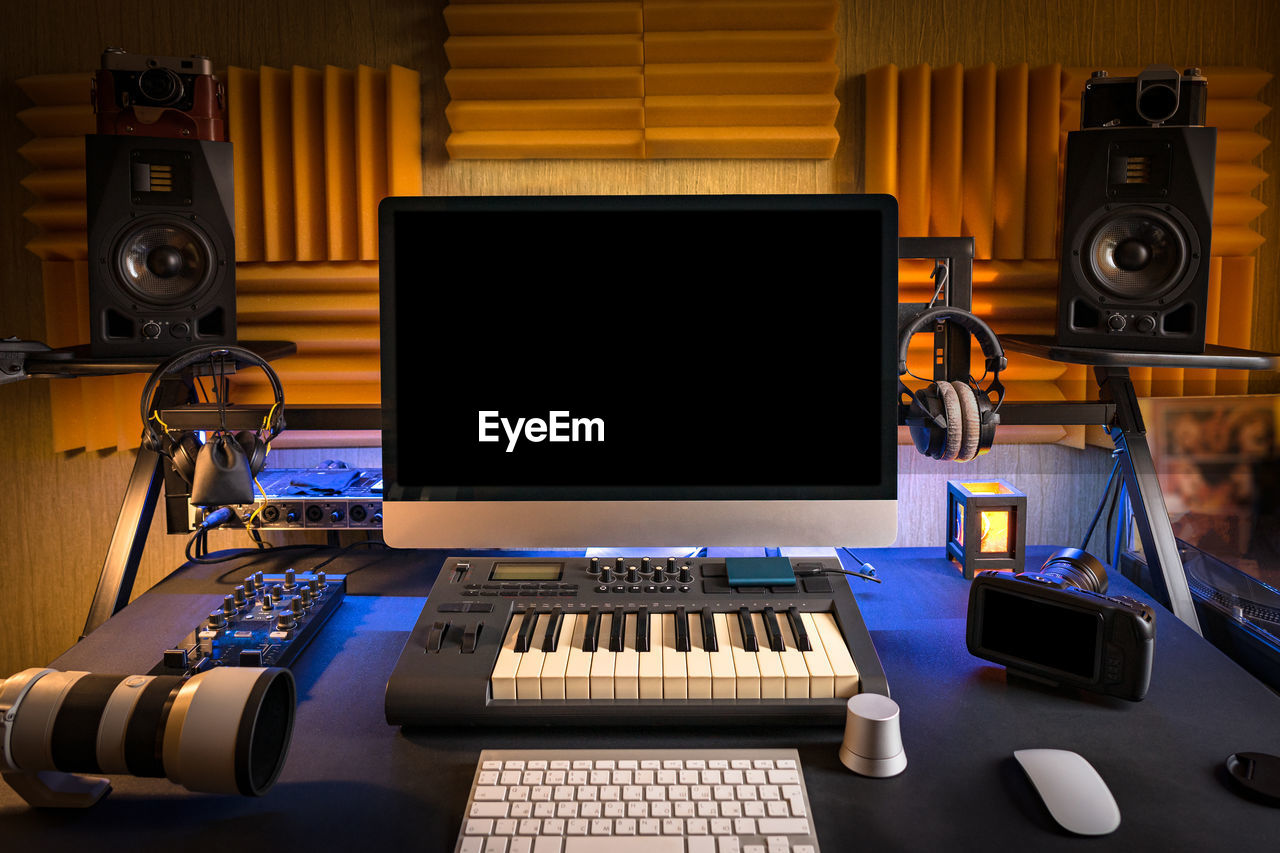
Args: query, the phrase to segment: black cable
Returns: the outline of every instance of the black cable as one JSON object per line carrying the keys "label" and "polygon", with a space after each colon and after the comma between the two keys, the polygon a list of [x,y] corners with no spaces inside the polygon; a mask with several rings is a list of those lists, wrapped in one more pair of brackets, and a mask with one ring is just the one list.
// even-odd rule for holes
{"label": "black cable", "polygon": [[[1116,520],[1116,513],[1122,488],[1119,485],[1114,491],[1112,498],[1111,505],[1108,511],[1106,526],[1106,534],[1107,538],[1106,547],[1106,561],[1109,566],[1113,566],[1112,548],[1113,542],[1113,535],[1112,530],[1113,520]],[[1113,558],[1117,563],[1121,555],[1118,551]]]}
{"label": "black cable", "polygon": [[375,539],[367,539],[351,543],[340,549],[340,550],[312,568],[312,572],[318,571],[332,562],[342,556],[355,547],[366,546],[378,546],[386,548],[385,542]]}
{"label": "black cable", "polygon": [[1120,463],[1119,458],[1117,457],[1109,476],[1101,498],[1079,549],[1087,552],[1089,542],[1106,505],[1116,479]]}
{"label": "black cable", "polygon": [[882,583],[881,579],[876,576],[876,571],[874,566],[861,558],[849,548],[844,546],[839,546],[838,550],[843,551],[858,563],[866,572],[851,571],[843,569],[824,569],[822,573],[843,573],[859,577],[879,583]]}

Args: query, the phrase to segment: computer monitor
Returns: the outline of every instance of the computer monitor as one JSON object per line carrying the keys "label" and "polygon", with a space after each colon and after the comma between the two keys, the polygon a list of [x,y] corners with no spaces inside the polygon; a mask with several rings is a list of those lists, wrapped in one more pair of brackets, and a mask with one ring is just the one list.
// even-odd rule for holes
{"label": "computer monitor", "polygon": [[896,536],[896,387],[897,207],[893,197],[872,195],[726,195],[714,196],[426,197],[384,199],[379,210],[385,540],[396,547],[543,548],[610,546],[882,546]]}

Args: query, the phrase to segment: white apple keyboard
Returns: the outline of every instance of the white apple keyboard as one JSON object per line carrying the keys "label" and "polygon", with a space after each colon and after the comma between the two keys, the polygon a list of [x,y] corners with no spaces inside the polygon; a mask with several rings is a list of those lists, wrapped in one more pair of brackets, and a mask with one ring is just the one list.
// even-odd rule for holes
{"label": "white apple keyboard", "polygon": [[459,853],[814,853],[819,849],[798,754],[794,749],[615,749],[611,750],[484,750],[481,754],[455,851]]}

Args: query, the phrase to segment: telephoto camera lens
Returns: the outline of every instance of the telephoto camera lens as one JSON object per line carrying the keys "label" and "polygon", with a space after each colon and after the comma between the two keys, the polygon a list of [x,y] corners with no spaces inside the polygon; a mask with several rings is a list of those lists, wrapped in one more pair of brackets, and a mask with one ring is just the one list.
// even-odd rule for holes
{"label": "telephoto camera lens", "polygon": [[1069,588],[1073,587],[1105,595],[1108,585],[1107,573],[1102,563],[1085,551],[1073,548],[1063,548],[1053,553],[1039,571],[1035,574],[1053,581],[1061,588]]}
{"label": "telephoto camera lens", "polygon": [[296,687],[291,673],[284,668],[218,667],[191,676],[110,675],[32,668],[0,681],[0,767],[7,781],[26,798],[30,780],[48,772],[122,774],[144,777],[165,777],[191,791],[256,796],[266,793],[278,778],[288,751],[296,707]]}

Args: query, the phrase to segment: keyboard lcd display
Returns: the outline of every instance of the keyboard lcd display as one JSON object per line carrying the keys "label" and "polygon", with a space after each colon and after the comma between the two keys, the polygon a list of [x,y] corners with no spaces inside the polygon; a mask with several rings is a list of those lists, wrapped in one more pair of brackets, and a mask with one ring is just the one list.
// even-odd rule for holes
{"label": "keyboard lcd display", "polygon": [[556,562],[494,562],[489,579],[495,581],[553,581],[560,580],[562,576],[564,563]]}

